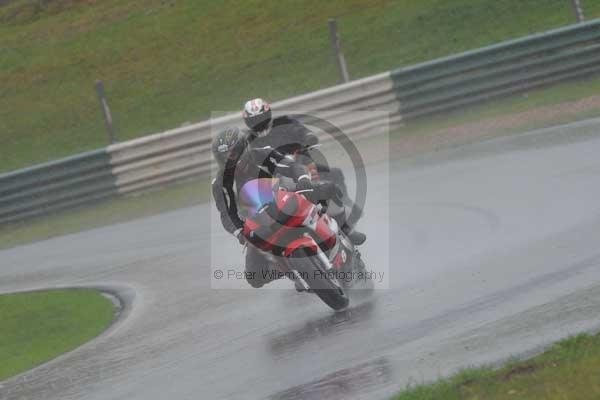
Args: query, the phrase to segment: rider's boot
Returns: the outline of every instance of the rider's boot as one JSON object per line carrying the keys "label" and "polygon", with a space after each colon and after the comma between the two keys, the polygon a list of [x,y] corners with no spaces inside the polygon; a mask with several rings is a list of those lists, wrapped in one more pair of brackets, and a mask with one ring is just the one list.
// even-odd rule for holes
{"label": "rider's boot", "polygon": [[347,224],[344,224],[341,228],[341,229],[344,233],[354,245],[362,245],[366,240],[366,234],[362,233],[351,227]]}
{"label": "rider's boot", "polygon": [[362,211],[358,207],[354,206],[351,211],[349,207],[340,207],[335,204],[331,204],[327,213],[331,216],[336,220],[342,231],[349,239],[355,246],[362,245],[366,240],[366,235],[363,233],[356,230],[356,229],[349,225],[348,220],[348,215],[356,214],[358,216],[354,220],[358,220],[358,217],[362,215]]}

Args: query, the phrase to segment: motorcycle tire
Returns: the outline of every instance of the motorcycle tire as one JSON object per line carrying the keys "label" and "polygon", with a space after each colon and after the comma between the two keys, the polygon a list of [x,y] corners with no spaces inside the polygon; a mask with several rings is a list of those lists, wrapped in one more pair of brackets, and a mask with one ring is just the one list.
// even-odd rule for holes
{"label": "motorcycle tire", "polygon": [[290,267],[298,272],[310,288],[323,302],[336,311],[340,311],[346,308],[349,303],[349,298],[342,288],[338,286],[327,277],[325,271],[325,267],[318,257],[308,255],[304,249],[298,249],[293,253],[289,259]]}

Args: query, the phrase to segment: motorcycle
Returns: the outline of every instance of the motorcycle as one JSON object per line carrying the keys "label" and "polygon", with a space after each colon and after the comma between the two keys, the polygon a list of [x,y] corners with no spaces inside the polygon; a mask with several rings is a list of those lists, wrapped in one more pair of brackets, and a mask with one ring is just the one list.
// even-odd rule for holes
{"label": "motorcycle", "polygon": [[323,302],[336,311],[345,309],[349,303],[348,292],[356,282],[354,277],[365,270],[365,265],[359,252],[341,230],[336,220],[327,215],[327,200],[309,200],[311,194],[304,190],[296,190],[296,185],[289,177],[255,179],[245,183],[240,192],[240,207],[245,216],[244,234],[248,241],[258,248],[279,271],[306,291],[316,294]]}

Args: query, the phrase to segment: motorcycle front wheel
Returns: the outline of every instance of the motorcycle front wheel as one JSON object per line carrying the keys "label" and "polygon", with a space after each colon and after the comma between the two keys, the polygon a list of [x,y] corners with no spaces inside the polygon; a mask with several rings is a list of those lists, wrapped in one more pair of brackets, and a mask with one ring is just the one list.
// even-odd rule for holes
{"label": "motorcycle front wheel", "polygon": [[339,311],[345,309],[349,303],[349,299],[344,290],[332,281],[326,272],[326,267],[318,257],[308,255],[305,249],[301,248],[293,252],[288,260],[290,267],[298,272],[302,278],[314,293],[326,304],[334,310]]}

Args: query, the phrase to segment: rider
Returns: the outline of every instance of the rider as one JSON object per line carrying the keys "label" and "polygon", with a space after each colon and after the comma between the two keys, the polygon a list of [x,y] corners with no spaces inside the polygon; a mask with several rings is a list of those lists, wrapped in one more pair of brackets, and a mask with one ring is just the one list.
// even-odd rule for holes
{"label": "rider", "polygon": [[[267,146],[259,149],[250,149],[248,134],[237,128],[229,128],[220,132],[213,142],[212,147],[213,154],[219,165],[217,176],[212,183],[213,196],[224,228],[230,233],[237,237],[240,244],[245,244],[246,240],[242,232],[244,223],[238,212],[237,203],[237,194],[245,183],[253,179],[262,178],[269,178],[279,174],[291,177],[296,181],[298,189],[314,190],[315,185],[311,184],[310,177],[306,172],[305,168],[291,157]],[[254,246],[250,245],[247,249],[246,256],[246,278],[251,286],[258,288],[277,278],[277,273],[272,273],[274,269],[269,262]],[[327,198],[333,196],[334,185],[322,184],[320,190],[315,191],[315,198]]]}
{"label": "rider", "polygon": [[280,116],[272,119],[272,111],[270,105],[260,98],[257,98],[246,102],[242,114],[254,147],[261,147],[267,145],[272,147],[284,154],[291,154],[307,168],[315,180],[319,178],[319,172],[316,165],[313,160],[309,150],[318,144],[318,138],[313,134],[303,125],[298,121],[287,116]]}
{"label": "rider", "polygon": [[[346,203],[352,203],[348,198],[342,171],[337,168],[329,168],[322,154],[312,151],[319,142],[318,138],[305,126],[298,121],[287,116],[272,117],[271,106],[261,98],[246,101],[242,115],[245,123],[249,129],[248,134],[254,148],[269,146],[285,154],[293,155],[297,161],[306,166],[314,182],[322,178],[332,181],[342,188]],[[346,222],[353,206],[339,207],[332,205],[329,210],[329,214],[337,220],[342,230],[356,246],[364,243],[367,235],[356,230]],[[325,162],[315,163],[314,159],[321,159]]]}

